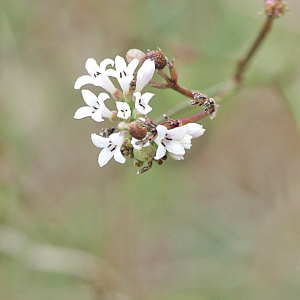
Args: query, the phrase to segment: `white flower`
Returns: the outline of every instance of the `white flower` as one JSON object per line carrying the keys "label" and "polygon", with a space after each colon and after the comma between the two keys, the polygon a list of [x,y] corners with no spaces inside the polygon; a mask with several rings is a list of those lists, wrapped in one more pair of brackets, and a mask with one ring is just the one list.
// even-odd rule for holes
{"label": "white flower", "polygon": [[142,141],[137,139],[133,137],[132,136],[131,143],[134,149],[135,148],[136,150],[140,150],[144,147],[150,146],[150,142],[148,140],[144,145],[140,145],[136,143]]}
{"label": "white flower", "polygon": [[111,59],[105,59],[100,63],[99,67],[97,63],[94,58],[88,58],[86,62],[85,67],[89,75],[84,75],[78,78],[75,83],[74,87],[75,89],[79,89],[84,85],[88,84],[92,84],[95,86],[100,86],[107,91],[112,94],[113,97],[118,100],[120,99],[120,91],[116,89],[112,82],[111,81],[108,77],[106,68],[109,64],[114,65],[114,61]]}
{"label": "white flower", "polygon": [[137,92],[141,92],[142,90],[148,83],[152,78],[155,70],[155,62],[150,59],[147,59],[143,64],[139,70],[137,74],[136,87],[135,91]]}
{"label": "white flower", "polygon": [[116,56],[115,61],[115,66],[116,70],[107,70],[107,75],[111,76],[116,77],[123,91],[124,96],[128,101],[130,94],[130,84],[134,78],[133,74],[135,70],[139,63],[138,59],[133,59],[126,67],[126,63],[124,59],[125,58],[119,57],[121,56]]}
{"label": "white flower", "polygon": [[135,102],[135,107],[138,113],[145,115],[146,115],[153,109],[148,104],[151,99],[155,94],[147,92],[142,95],[141,94],[140,92],[136,92],[133,94],[136,99]]}
{"label": "white flower", "polygon": [[131,116],[131,112],[130,107],[128,104],[129,103],[123,102],[116,102],[117,110],[118,110],[117,117],[118,117],[122,119],[126,120]]}
{"label": "white flower", "polygon": [[185,149],[190,149],[192,145],[191,140],[192,138],[196,138],[202,135],[206,131],[203,128],[203,126],[195,123],[191,123],[172,129],[168,130],[165,126],[159,125],[156,128],[158,136],[154,141],[158,146],[155,158],[157,160],[161,158],[165,155],[167,150],[169,152],[170,156],[176,160],[182,160],[184,159],[183,155],[185,154]]}
{"label": "white flower", "polygon": [[161,159],[166,154],[166,150],[174,154],[179,155],[184,155],[185,153],[184,147],[180,144],[177,140],[183,137],[187,130],[183,127],[179,127],[172,129],[168,130],[165,126],[159,124],[156,128],[158,136],[157,137],[154,141],[158,146],[155,158],[157,160]]}
{"label": "white flower", "polygon": [[105,93],[100,93],[98,97],[98,98],[91,92],[87,90],[82,90],[82,95],[85,102],[88,106],[85,106],[78,109],[75,113],[74,118],[77,119],[81,119],[85,117],[91,116],[93,120],[97,121],[98,122],[104,121],[103,117],[109,118],[112,114],[110,110],[105,106],[104,101],[108,99],[109,95]]}
{"label": "white flower", "polygon": [[100,166],[101,167],[107,164],[110,159],[114,156],[115,161],[116,161],[123,164],[126,160],[124,156],[122,154],[120,149],[124,141],[124,136],[119,133],[113,133],[107,138],[102,137],[96,134],[92,134],[91,137],[92,141],[96,147],[103,148],[99,155],[98,160],[98,162]]}

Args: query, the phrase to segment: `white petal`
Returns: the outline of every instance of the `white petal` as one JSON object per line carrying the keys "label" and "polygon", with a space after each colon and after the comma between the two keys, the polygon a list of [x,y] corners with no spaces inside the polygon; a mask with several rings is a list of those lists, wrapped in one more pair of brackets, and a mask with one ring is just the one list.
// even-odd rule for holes
{"label": "white petal", "polygon": [[125,76],[123,75],[122,79],[121,77],[117,78],[120,85],[124,93],[125,93],[129,92],[130,84],[133,79],[133,75]]}
{"label": "white petal", "polygon": [[99,103],[104,101],[110,98],[108,94],[106,93],[101,93],[98,95],[98,99]]}
{"label": "white petal", "polygon": [[185,127],[186,129],[186,134],[188,134],[192,136],[193,138],[197,138],[204,134],[205,130],[202,125],[195,123],[189,123],[181,127]]}
{"label": "white petal", "polygon": [[191,142],[192,136],[187,134],[184,135],[184,136],[177,140],[185,149],[190,149],[192,145]]}
{"label": "white petal", "polygon": [[135,92],[140,92],[145,86],[152,78],[155,70],[155,62],[150,59],[147,59],[143,64],[139,70],[137,74],[137,79]]}
{"label": "white petal", "polygon": [[145,93],[141,96],[142,103],[144,104],[148,104],[151,99],[155,94],[147,92]]}
{"label": "white petal", "polygon": [[109,118],[112,116],[112,113],[105,105],[103,101],[100,105],[100,109],[101,111],[102,117]]}
{"label": "white petal", "polygon": [[162,125],[158,125],[156,128],[158,136],[157,137],[155,140],[155,142],[160,142],[165,136],[167,132],[168,131],[166,127]]}
{"label": "white petal", "polygon": [[101,106],[97,103],[97,97],[93,93],[88,90],[82,90],[82,95],[85,102],[88,106],[98,108]]}
{"label": "white petal", "polygon": [[154,158],[154,159],[158,160],[165,156],[166,152],[166,150],[164,146],[160,143],[159,142],[155,157]]}
{"label": "white petal", "polygon": [[108,146],[109,144],[109,139],[107,138],[105,138],[93,133],[92,135],[91,133],[91,138],[94,145],[99,148],[104,148]]}
{"label": "white petal", "polygon": [[91,77],[94,77],[95,74],[100,73],[101,73],[101,71],[95,59],[91,58],[88,58],[86,62],[85,67],[87,71]]}
{"label": "white petal", "polygon": [[178,155],[171,153],[168,154],[175,160],[184,160],[184,156],[182,155]]}
{"label": "white petal", "polygon": [[182,137],[186,132],[186,128],[182,126],[183,127],[178,127],[171,129],[167,131],[167,136],[172,139],[175,140],[176,140]]}
{"label": "white petal", "polygon": [[141,97],[141,93],[139,92],[134,92],[133,95],[136,99],[137,100],[139,100]]}
{"label": "white petal", "polygon": [[100,86],[104,89],[112,94],[116,91],[116,88],[115,87],[109,78],[106,74],[103,74],[99,76],[100,80],[104,83]]}
{"label": "white petal", "polygon": [[94,83],[94,79],[90,76],[88,75],[84,75],[80,77],[76,80],[76,81],[74,85],[74,89],[79,89],[84,85],[88,84],[92,84]]}
{"label": "white petal", "polygon": [[105,71],[105,73],[107,76],[111,76],[117,78],[119,73],[117,71],[112,69],[109,69]]}
{"label": "white petal", "polygon": [[102,110],[98,109],[93,113],[92,113],[91,117],[93,117],[91,118],[97,122],[101,122],[104,121],[102,117],[101,111]]}
{"label": "white petal", "polygon": [[78,109],[75,113],[74,118],[77,119],[81,119],[85,117],[91,116],[92,114],[92,108],[88,106],[84,106],[86,107],[82,107]]}
{"label": "white petal", "polygon": [[144,111],[144,113],[142,114],[146,115],[150,112],[152,111],[152,107],[151,107],[148,105],[146,105]]}
{"label": "white petal", "polygon": [[113,157],[114,153],[107,148],[104,148],[100,153],[98,158],[98,162],[100,166],[101,167],[107,164],[109,160]]}
{"label": "white petal", "polygon": [[124,141],[124,136],[122,135],[119,134],[121,133],[114,133],[109,136],[109,140],[118,147],[121,147]]}
{"label": "white petal", "polygon": [[133,74],[139,63],[139,60],[138,59],[134,59],[128,64],[127,71],[127,75],[133,75]]}
{"label": "white petal", "polygon": [[100,64],[100,68],[102,74],[103,73],[106,71],[106,67],[110,64],[113,68],[114,64],[114,61],[112,59],[106,58],[108,59],[104,59]]}
{"label": "white petal", "polygon": [[117,147],[114,152],[114,157],[115,161],[116,161],[123,164],[126,162],[126,159],[122,154],[119,147]]}
{"label": "white petal", "polygon": [[166,150],[169,152],[171,152],[178,155],[182,155],[186,153],[185,152],[184,148],[180,143],[176,141],[172,141],[164,140],[164,142],[166,146]]}
{"label": "white petal", "polygon": [[[122,71],[126,72],[127,68],[126,63],[123,57],[122,57],[118,55],[117,55],[115,59],[115,69],[119,72],[124,72]],[[125,77],[127,75],[126,73]]]}

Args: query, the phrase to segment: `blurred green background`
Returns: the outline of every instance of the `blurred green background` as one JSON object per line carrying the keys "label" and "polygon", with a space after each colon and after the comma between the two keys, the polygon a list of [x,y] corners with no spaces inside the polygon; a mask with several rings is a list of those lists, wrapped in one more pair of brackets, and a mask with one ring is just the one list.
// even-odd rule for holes
{"label": "blurred green background", "polygon": [[[100,170],[97,163],[98,149],[91,143],[90,135],[111,123],[99,124],[90,119],[73,120],[74,112],[83,105],[81,93],[73,89],[75,80],[86,73],[84,63],[91,56],[99,62],[108,57],[113,58],[118,54],[124,57],[129,48],[138,48],[144,51],[160,47],[169,58],[175,58],[179,74],[179,84],[197,90],[207,91],[212,86],[228,79],[238,57],[248,49],[265,18],[256,13],[262,9],[263,1],[217,0],[155,1],[119,0],[115,1],[77,0],[72,1],[2,0],[0,6],[0,221],[0,299],[11,300],[75,300],[79,299],[132,300],[236,300],[300,299],[300,149],[299,127],[300,121],[300,1],[290,1],[290,13],[275,22],[274,27],[249,69],[244,87],[240,93],[220,107],[218,117],[212,121],[208,118],[200,122],[207,130],[203,137],[193,140],[193,148],[186,153],[184,161],[169,161],[140,176],[136,176],[137,169],[128,158],[125,166],[112,161]],[[157,90],[148,87],[144,90],[154,92],[152,118],[157,118],[186,98],[172,90]],[[197,113],[200,108],[191,108],[179,117]],[[92,91],[100,91],[89,86]]]}

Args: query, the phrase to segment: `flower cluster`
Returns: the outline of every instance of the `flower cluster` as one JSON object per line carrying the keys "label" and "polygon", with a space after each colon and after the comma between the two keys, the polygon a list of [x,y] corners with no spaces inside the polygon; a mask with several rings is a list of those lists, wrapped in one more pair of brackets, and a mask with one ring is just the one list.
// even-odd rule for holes
{"label": "flower cluster", "polygon": [[[137,58],[127,57],[128,65],[122,57],[116,56],[115,60],[109,59],[105,59],[98,65],[94,58],[87,59],[85,67],[89,75],[84,75],[78,78],[75,83],[74,88],[79,89],[88,84],[100,87],[106,91],[101,93],[97,96],[90,91],[85,89],[81,90],[83,99],[86,105],[78,109],[75,113],[74,118],[79,119],[90,117],[97,122],[102,122],[106,118],[113,122],[118,122],[117,128],[112,128],[102,129],[99,135],[94,133],[91,136],[93,144],[97,147],[102,148],[98,158],[98,162],[101,167],[107,164],[113,156],[115,161],[123,164],[126,160],[126,156],[134,159],[135,165],[141,168],[138,173],[138,175],[150,169],[153,163],[156,162],[160,165],[166,160],[168,155],[177,160],[184,160],[185,149],[190,149],[191,145],[191,139],[203,135],[205,129],[200,125],[195,123],[191,123],[181,126],[179,122],[169,119],[159,124],[155,124],[147,115],[152,111],[152,107],[148,104],[155,94],[147,92],[142,93],[142,91],[152,78],[157,67],[157,62],[153,59],[149,58],[140,51],[139,50]],[[112,111],[106,107],[105,101],[111,98],[115,100],[116,110]],[[117,80],[122,90],[115,87],[112,78]]]}
{"label": "flower cluster", "polygon": [[264,6],[265,6],[264,10],[261,12],[270,16],[278,18],[282,17],[283,14],[288,10],[287,5],[287,3],[281,0],[265,0]]}

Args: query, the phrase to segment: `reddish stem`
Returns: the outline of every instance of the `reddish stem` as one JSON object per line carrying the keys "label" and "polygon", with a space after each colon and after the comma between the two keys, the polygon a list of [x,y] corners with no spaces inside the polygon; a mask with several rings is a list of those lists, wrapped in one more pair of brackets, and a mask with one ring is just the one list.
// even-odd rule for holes
{"label": "reddish stem", "polygon": [[210,111],[207,113],[204,111],[195,115],[182,119],[177,119],[176,121],[178,122],[179,126],[181,126],[189,123],[196,122],[204,118],[208,115],[212,113],[214,111],[214,107],[212,107],[208,110]]}

